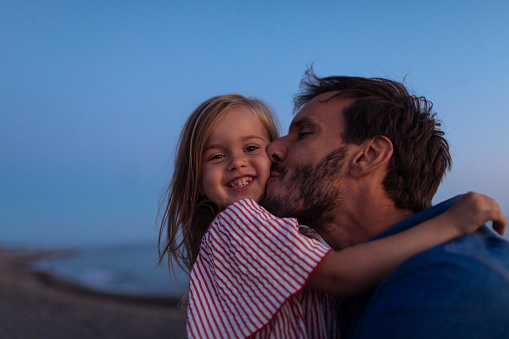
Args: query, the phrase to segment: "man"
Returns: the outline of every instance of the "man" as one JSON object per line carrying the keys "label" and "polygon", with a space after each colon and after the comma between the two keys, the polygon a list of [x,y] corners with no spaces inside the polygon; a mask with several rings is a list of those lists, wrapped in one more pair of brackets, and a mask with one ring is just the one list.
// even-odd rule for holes
{"label": "man", "polygon": [[[297,113],[287,134],[268,145],[267,152],[273,163],[263,206],[279,217],[297,217],[300,223],[312,226],[335,251],[360,243],[400,232],[441,213],[452,205],[457,197],[431,208],[431,201],[451,161],[448,145],[431,110],[432,104],[424,98],[411,96],[402,84],[390,80],[349,77],[318,78],[309,70],[302,83],[303,92],[295,99]],[[338,312],[343,338],[509,338],[509,243],[483,226],[478,232],[422,253],[408,260],[389,275],[372,292],[338,300]]]}

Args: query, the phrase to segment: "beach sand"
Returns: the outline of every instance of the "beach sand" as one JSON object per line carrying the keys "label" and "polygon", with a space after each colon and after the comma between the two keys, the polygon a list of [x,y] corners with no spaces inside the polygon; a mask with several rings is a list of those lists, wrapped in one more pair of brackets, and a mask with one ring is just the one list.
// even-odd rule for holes
{"label": "beach sand", "polygon": [[62,253],[36,250],[0,250],[0,338],[185,338],[185,311],[177,308],[178,300],[153,298],[134,298],[95,293],[60,280],[47,274],[30,272],[26,267],[30,262],[43,256],[58,255]]}

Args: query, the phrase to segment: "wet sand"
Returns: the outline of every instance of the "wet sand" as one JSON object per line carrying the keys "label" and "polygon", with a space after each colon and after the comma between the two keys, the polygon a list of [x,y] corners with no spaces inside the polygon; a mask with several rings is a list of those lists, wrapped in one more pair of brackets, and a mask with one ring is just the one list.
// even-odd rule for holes
{"label": "wet sand", "polygon": [[177,308],[178,300],[165,298],[139,298],[96,293],[58,279],[48,274],[31,272],[26,268],[30,262],[43,256],[51,256],[66,255],[62,252],[33,250],[0,250],[0,338],[185,338],[185,311]]}

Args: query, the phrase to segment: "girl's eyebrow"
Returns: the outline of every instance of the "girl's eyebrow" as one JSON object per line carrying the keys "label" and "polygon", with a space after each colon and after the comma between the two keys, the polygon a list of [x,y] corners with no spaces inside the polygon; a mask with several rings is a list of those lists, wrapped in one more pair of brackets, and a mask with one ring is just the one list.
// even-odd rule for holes
{"label": "girl's eyebrow", "polygon": [[243,141],[246,141],[250,139],[257,139],[264,140],[264,137],[259,135],[247,135],[249,136],[244,136],[240,139]]}
{"label": "girl's eyebrow", "polygon": [[[262,136],[253,134],[254,135],[249,135],[243,136],[239,139],[244,142],[248,140],[253,139],[265,140],[266,139]],[[214,144],[212,144],[207,147],[205,147],[203,151],[204,153],[209,150],[212,149],[217,148],[221,148],[222,146],[222,144],[216,143]]]}

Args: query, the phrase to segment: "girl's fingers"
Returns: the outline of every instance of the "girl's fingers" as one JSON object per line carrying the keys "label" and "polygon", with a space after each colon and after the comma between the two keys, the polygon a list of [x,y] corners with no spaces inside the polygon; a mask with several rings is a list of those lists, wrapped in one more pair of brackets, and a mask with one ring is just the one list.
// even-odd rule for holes
{"label": "girl's fingers", "polygon": [[495,231],[501,235],[504,235],[505,233],[506,228],[507,220],[504,214],[500,211],[499,210],[496,216],[497,217],[492,218],[493,228]]}

